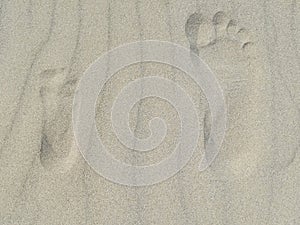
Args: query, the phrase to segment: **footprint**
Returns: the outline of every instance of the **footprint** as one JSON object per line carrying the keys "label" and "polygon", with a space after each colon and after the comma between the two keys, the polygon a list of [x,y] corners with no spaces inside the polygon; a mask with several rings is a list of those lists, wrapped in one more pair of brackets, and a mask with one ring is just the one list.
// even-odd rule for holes
{"label": "footprint", "polygon": [[40,74],[41,82],[40,94],[43,110],[43,126],[41,138],[40,157],[41,166],[48,170],[55,170],[63,172],[70,168],[75,162],[77,153],[70,124],[71,122],[71,114],[69,105],[73,105],[69,102],[72,98],[70,93],[74,82],[65,82],[67,72],[63,69],[57,69],[45,70]]}
{"label": "footprint", "polygon": [[188,19],[185,25],[185,30],[187,38],[189,42],[191,51],[200,56],[210,67],[216,76],[223,90],[227,104],[227,115],[228,121],[227,130],[222,149],[214,162],[209,169],[216,177],[216,179],[225,180],[233,180],[256,173],[260,173],[271,170],[278,171],[287,166],[294,156],[294,149],[290,149],[280,153],[275,150],[272,138],[274,135],[271,117],[272,109],[270,104],[272,96],[271,86],[264,65],[264,61],[260,56],[259,50],[255,44],[248,30],[240,26],[236,20],[232,19],[222,11],[215,14],[211,20],[204,18],[201,14],[197,13],[192,14]]}

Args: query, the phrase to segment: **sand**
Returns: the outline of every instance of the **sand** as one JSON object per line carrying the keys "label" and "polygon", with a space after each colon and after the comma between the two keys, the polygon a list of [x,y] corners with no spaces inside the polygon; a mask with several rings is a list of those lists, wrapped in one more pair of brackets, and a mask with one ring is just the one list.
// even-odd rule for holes
{"label": "sand", "polygon": [[[296,0],[252,1],[206,1],[102,1],[81,0],[75,1],[0,1],[0,58],[1,86],[0,110],[0,224],[149,224],[280,224],[300,224],[300,175],[299,171],[300,97],[299,55],[300,37],[300,5]],[[110,117],[111,108],[114,100],[122,88],[135,79],[155,75],[167,78],[179,85],[189,94],[199,115],[200,133],[197,149],[188,164],[173,177],[152,186],[134,187],[114,183],[95,172],[82,156],[75,141],[72,125],[72,106],[75,88],[87,67],[104,53],[120,45],[130,42],[150,39],[168,41],[181,45],[198,55],[207,63],[217,78],[223,90],[228,112],[227,131],[219,154],[207,170],[199,172],[198,167],[210,133],[211,120],[209,106],[204,94],[188,75],[173,67],[156,63],[142,63],[125,68],[113,76],[98,96],[96,108],[96,121],[99,135],[114,157],[121,161],[135,165],[146,165],[160,161],[173,151],[179,131],[179,119],[175,109],[164,100],[157,98],[146,98],[134,107],[130,116],[130,125],[139,139],[149,136],[148,121],[155,116],[163,118],[168,126],[168,132],[163,143],[150,153],[141,153],[128,149],[119,141],[114,133]]]}

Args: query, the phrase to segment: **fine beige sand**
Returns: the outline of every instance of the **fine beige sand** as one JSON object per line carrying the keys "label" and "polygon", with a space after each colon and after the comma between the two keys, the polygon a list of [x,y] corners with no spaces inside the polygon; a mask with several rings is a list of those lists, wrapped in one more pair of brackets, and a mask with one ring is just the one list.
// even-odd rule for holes
{"label": "fine beige sand", "polygon": [[[171,225],[199,224],[300,225],[300,160],[299,156],[300,114],[300,3],[296,0],[251,1],[241,0],[186,0],[135,1],[93,0],[63,0],[43,1],[35,0],[13,1],[2,0],[0,4],[0,160],[0,224],[52,224],[87,224],[120,225],[148,224]],[[227,130],[222,147],[216,159],[206,171],[199,172],[198,168],[210,131],[211,120],[209,106],[203,92],[187,74],[170,66],[157,63],[141,63],[124,68],[113,76],[98,96],[96,108],[96,119],[99,135],[114,157],[124,162],[135,165],[146,165],[157,162],[169,155],[175,147],[180,123],[176,110],[165,100],[153,97],[144,99],[131,110],[130,126],[138,138],[149,137],[148,121],[155,116],[164,119],[168,127],[168,132],[162,144],[149,153],[142,153],[131,150],[118,141],[112,127],[110,116],[112,104],[122,88],[135,79],[154,75],[168,78],[183,88],[192,99],[199,115],[200,135],[197,149],[188,164],[176,175],[158,184],[142,187],[132,187],[114,183],[96,173],[83,158],[76,144],[72,128],[72,107],[74,92],[79,80],[90,64],[107,51],[125,43],[149,39],[174,42],[187,48],[205,61],[216,76],[224,92],[228,113]]]}

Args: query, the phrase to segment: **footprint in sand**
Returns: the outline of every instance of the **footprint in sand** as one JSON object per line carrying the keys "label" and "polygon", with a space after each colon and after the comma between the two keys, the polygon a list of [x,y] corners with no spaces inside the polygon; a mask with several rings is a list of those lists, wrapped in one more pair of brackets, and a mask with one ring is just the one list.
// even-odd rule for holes
{"label": "footprint in sand", "polygon": [[43,111],[43,124],[41,137],[40,158],[41,165],[48,170],[53,170],[61,172],[67,171],[75,163],[77,155],[77,151],[75,146],[71,124],[71,113],[70,109],[72,105],[72,90],[75,85],[70,82],[66,82],[66,71],[63,69],[52,69],[44,71],[40,74],[41,78],[41,82],[40,94]]}
{"label": "footprint in sand", "polygon": [[[293,160],[295,156],[295,147],[296,143],[286,137],[279,136],[275,133],[296,133],[288,125],[294,122],[289,120],[286,127],[277,126],[275,130],[272,119],[272,91],[270,83],[260,52],[247,29],[242,27],[234,20],[221,11],[216,13],[211,20],[198,13],[192,14],[185,23],[185,31],[192,51],[199,55],[211,68],[217,77],[224,91],[228,110],[228,122],[226,135],[221,152],[208,170],[216,175],[216,179],[228,180],[237,179],[272,168],[276,172],[288,166]],[[72,94],[77,80],[67,78],[67,71],[61,69],[45,70],[41,75],[42,80],[40,92],[44,115],[43,132],[41,137],[40,160],[44,168],[53,170],[66,171],[75,163],[78,152],[75,147],[71,123]],[[287,116],[278,119],[296,118],[293,109],[286,107],[285,112]],[[205,121],[204,136],[207,140],[210,126],[208,116]],[[281,143],[290,145],[282,148],[277,146],[278,140],[274,141],[275,136],[281,139]]]}
{"label": "footprint in sand", "polygon": [[[224,12],[220,11],[215,14],[211,20],[204,18],[201,14],[197,12],[191,15],[186,21],[185,28],[186,35],[189,42],[191,51],[199,55],[211,68],[217,77],[223,89],[227,104],[227,115],[228,119],[227,130],[223,146],[215,161],[208,170],[214,174],[216,179],[225,180],[232,180],[239,179],[243,177],[267,171],[279,171],[289,165],[294,156],[295,146],[287,149],[279,149],[274,142],[274,133],[278,132],[272,123],[272,89],[259,50],[256,45],[254,39],[246,29],[239,26],[237,22],[229,17]],[[206,123],[204,131],[209,132],[209,120],[204,123]],[[209,136],[204,133],[204,137]]]}

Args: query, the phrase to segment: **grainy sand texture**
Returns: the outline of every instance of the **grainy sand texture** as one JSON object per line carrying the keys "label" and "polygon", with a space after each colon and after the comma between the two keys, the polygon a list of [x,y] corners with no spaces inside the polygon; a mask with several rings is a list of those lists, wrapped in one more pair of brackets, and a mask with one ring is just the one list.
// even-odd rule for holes
{"label": "grainy sand texture", "polygon": [[[0,0],[0,211],[0,225],[25,225],[88,224],[119,225],[249,225],[300,225],[300,160],[299,156],[300,126],[300,2],[296,0],[212,0],[147,0],[129,0],[125,1],[109,0]],[[122,185],[105,178],[92,169],[80,152],[74,136],[72,122],[72,109],[75,90],[86,69],[104,53],[126,43],[143,40],[155,40],[172,42],[185,47],[193,54],[198,55],[210,68],[222,88],[227,110],[227,129],[219,154],[207,170],[200,172],[198,168],[210,135],[212,120],[208,101],[204,93],[189,75],[172,66],[154,62],[137,63],[115,73],[100,92],[95,105],[95,117],[98,134],[111,154],[120,161],[137,166],[157,163],[171,154],[177,143],[180,132],[180,119],[175,108],[165,100],[155,96],[142,99],[133,107],[129,116],[129,125],[135,136],[141,139],[147,138],[151,133],[148,123],[154,117],[161,117],[168,127],[166,136],[161,144],[149,152],[139,152],[128,148],[118,140],[112,125],[111,112],[114,101],[122,89],[131,82],[139,78],[157,76],[168,79],[180,86],[190,97],[198,114],[199,137],[195,152],[186,166],[173,176],[157,184],[139,187]],[[113,64],[113,59],[107,65]]]}

